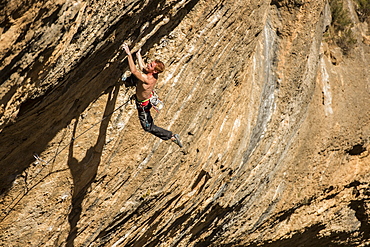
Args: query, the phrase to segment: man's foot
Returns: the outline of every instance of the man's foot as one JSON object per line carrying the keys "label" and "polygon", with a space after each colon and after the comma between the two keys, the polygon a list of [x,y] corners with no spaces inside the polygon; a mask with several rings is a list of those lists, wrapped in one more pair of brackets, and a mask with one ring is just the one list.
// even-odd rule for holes
{"label": "man's foot", "polygon": [[180,136],[178,134],[174,134],[171,139],[174,143],[176,143],[181,149],[183,146],[180,140]]}

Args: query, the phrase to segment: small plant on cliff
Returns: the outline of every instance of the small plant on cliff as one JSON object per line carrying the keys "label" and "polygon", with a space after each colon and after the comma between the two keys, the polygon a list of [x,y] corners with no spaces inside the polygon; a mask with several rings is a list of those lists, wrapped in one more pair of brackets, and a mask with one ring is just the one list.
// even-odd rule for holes
{"label": "small plant on cliff", "polygon": [[348,11],[343,8],[343,0],[329,0],[329,2],[332,14],[332,21],[327,32],[326,38],[328,42],[334,44],[338,46],[342,49],[344,54],[348,54],[349,50],[352,48],[356,41],[351,30],[353,24],[349,16]]}
{"label": "small plant on cliff", "polygon": [[361,22],[366,22],[364,21],[370,22],[370,1],[368,0],[355,0],[356,7],[356,11],[358,15]]}

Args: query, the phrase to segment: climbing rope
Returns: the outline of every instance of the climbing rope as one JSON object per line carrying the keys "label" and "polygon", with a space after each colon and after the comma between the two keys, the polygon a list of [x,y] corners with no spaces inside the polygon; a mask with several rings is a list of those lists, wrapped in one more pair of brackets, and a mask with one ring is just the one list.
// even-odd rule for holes
{"label": "climbing rope", "polygon": [[[129,99],[122,104],[116,108],[110,113],[102,118],[101,120],[97,122],[77,136],[76,137],[72,137],[72,140],[67,144],[53,156],[50,160],[46,161],[40,158],[38,154],[34,152],[33,157],[38,161],[44,163],[43,167],[37,172],[30,182],[30,183],[43,171],[46,166],[56,159],[58,155],[59,155],[77,139],[84,135],[85,134],[99,124],[112,115],[112,114],[128,104],[129,102],[133,100],[134,95],[133,95],[129,97]],[[22,192],[17,195],[12,201],[17,200],[13,205],[11,204],[6,207],[3,212],[4,214],[0,221],[1,222],[12,212],[15,207],[28,193],[31,189],[35,187],[38,183],[35,184],[29,188],[28,189],[27,184],[26,182],[26,187],[23,193]],[[48,174],[39,181],[41,181],[49,175],[50,174]],[[126,90],[127,94],[128,90]]]}

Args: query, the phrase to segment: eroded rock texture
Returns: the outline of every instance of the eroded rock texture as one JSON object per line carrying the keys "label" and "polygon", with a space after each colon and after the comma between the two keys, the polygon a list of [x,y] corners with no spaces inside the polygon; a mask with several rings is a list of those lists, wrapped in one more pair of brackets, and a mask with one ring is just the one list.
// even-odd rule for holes
{"label": "eroded rock texture", "polygon": [[[349,10],[356,44],[346,56],[339,48],[327,43],[325,37],[331,18],[330,5],[325,1],[286,0],[276,1],[201,0],[95,1],[37,0],[29,1],[13,0],[0,4],[0,71],[0,115],[1,119],[0,180],[1,191],[0,246],[365,246],[370,243],[369,200],[369,139],[370,129],[369,32],[367,23],[359,21],[352,0],[344,0],[344,8]],[[119,48],[124,41],[135,51],[141,48],[147,59],[160,58],[168,67],[161,76],[156,90],[167,105],[159,114],[153,113],[157,124],[181,135],[184,145],[182,149],[172,143],[162,141],[141,129],[135,107],[128,101],[135,89],[125,86],[120,80],[121,74],[128,69],[125,53]]]}

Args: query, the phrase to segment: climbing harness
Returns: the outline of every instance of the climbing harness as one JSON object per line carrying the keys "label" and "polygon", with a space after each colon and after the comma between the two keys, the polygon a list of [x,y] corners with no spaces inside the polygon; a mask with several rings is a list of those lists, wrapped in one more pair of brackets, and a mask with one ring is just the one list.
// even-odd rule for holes
{"label": "climbing harness", "polygon": [[135,94],[135,98],[138,106],[142,107],[142,111],[143,110],[145,109],[143,107],[147,106],[150,103],[154,109],[158,112],[164,107],[164,103],[160,100],[157,94],[153,91],[152,92],[149,98],[144,100],[138,100]]}
{"label": "climbing harness", "polygon": [[153,91],[152,92],[152,97],[150,98],[150,102],[155,110],[158,112],[164,107],[164,103],[160,100],[157,94]]}
{"label": "climbing harness", "polygon": [[[150,107],[146,107],[150,104],[151,108],[152,107],[158,112],[162,109],[164,105],[162,101],[159,98],[157,94],[153,91],[152,92],[149,98],[144,100],[138,100],[135,94],[136,105],[137,107],[139,112],[144,112],[148,112],[150,111]],[[145,127],[145,129],[149,129],[151,124],[148,120],[148,115],[145,113],[143,115],[144,119]]]}

